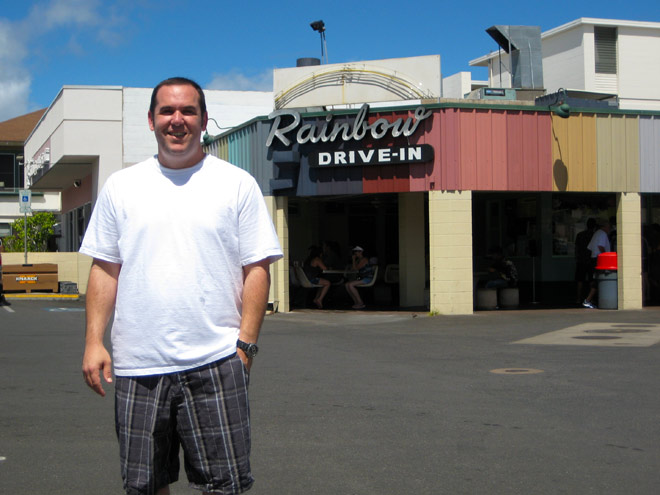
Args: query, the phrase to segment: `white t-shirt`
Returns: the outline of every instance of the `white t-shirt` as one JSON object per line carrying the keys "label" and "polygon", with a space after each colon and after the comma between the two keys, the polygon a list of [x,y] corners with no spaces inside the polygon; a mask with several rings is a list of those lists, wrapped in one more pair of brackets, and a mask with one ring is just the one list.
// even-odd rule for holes
{"label": "white t-shirt", "polygon": [[598,246],[602,246],[605,248],[605,252],[609,252],[611,248],[608,235],[604,230],[599,229],[594,232],[591,240],[587,246],[591,253],[591,258],[596,258],[601,252]]}
{"label": "white t-shirt", "polygon": [[102,260],[121,264],[112,335],[115,374],[122,376],[151,375],[185,370],[213,362],[235,352],[242,307],[243,266],[265,259],[274,261],[282,257],[282,251],[262,195],[254,178],[244,171],[224,161],[207,155],[203,161],[191,168],[175,170],[162,167],[155,157],[115,173],[106,182],[97,200],[80,252]]}

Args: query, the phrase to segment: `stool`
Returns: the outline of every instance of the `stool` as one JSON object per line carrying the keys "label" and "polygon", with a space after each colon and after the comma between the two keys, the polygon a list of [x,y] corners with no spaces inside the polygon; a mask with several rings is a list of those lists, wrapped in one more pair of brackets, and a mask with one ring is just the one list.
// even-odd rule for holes
{"label": "stool", "polygon": [[499,289],[499,303],[500,307],[505,308],[517,308],[519,305],[519,290],[516,286],[511,288],[503,288]]}
{"label": "stool", "polygon": [[493,289],[479,288],[477,291],[477,301],[476,303],[477,309],[497,309],[497,289]]}

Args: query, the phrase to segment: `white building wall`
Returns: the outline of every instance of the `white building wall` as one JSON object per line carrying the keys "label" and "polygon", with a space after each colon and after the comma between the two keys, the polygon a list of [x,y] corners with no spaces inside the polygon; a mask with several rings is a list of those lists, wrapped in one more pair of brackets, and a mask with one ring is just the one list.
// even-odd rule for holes
{"label": "white building wall", "polygon": [[105,133],[109,131],[108,123],[114,123],[114,127],[121,126],[121,105],[122,95],[120,87],[85,87],[65,86],[26,142],[25,147],[25,160],[36,158],[46,146],[50,149],[50,164],[57,163],[65,156],[86,155],[97,155],[96,149],[100,146],[106,148],[110,145],[118,146],[111,133],[108,137]]}
{"label": "white building wall", "polygon": [[[549,94],[555,92],[560,88],[569,89],[581,89],[585,88],[587,78],[586,67],[586,59],[583,29],[577,28],[549,38],[543,38],[542,44],[544,86]],[[592,66],[593,68],[593,47],[591,51]],[[576,67],[581,69],[576,71]]]}
{"label": "white building wall", "polygon": [[472,85],[471,72],[460,72],[442,79],[442,97],[445,98],[458,98],[456,99],[464,98],[466,94],[471,92]]}
{"label": "white building wall", "polygon": [[123,109],[123,124],[122,133],[124,152],[122,160],[124,168],[144,160],[149,157],[156,154],[157,145],[153,134],[148,127],[148,112],[151,92],[152,90],[148,88],[124,88]]}
{"label": "white building wall", "polygon": [[275,69],[273,86],[275,104],[277,108],[298,107],[337,106],[356,104],[406,101],[440,97],[442,88],[440,55],[435,55],[331,64]]}
{"label": "white building wall", "polygon": [[660,30],[645,29],[621,26],[618,30],[619,83],[620,107],[626,109],[660,110]]}
{"label": "white building wall", "polygon": [[24,156],[26,164],[29,159],[34,159],[42,148],[47,145],[50,137],[63,120],[64,116],[64,88],[57,96],[28,137],[24,145]]}
{"label": "white building wall", "polygon": [[489,81],[489,86],[493,88],[511,88],[512,84],[512,80],[510,70],[509,70],[511,62],[509,55],[506,52],[502,51],[493,58],[488,61]]}

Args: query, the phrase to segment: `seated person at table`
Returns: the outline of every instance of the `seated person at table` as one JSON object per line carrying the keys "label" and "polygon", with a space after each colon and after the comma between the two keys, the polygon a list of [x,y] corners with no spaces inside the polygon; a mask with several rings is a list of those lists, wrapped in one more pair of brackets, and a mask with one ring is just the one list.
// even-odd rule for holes
{"label": "seated person at table", "polygon": [[327,240],[322,242],[322,259],[327,268],[332,269],[337,269],[343,266],[340,259],[338,243],[334,241],[329,241]]}
{"label": "seated person at table", "polygon": [[489,257],[493,260],[491,266],[488,268],[489,276],[485,283],[484,287],[488,289],[494,288],[515,287],[517,286],[518,279],[517,270],[513,262],[505,257],[501,248],[496,246],[489,251]]}
{"label": "seated person at table", "polygon": [[321,277],[323,271],[327,269],[321,258],[322,250],[317,246],[311,246],[309,249],[309,254],[303,264],[303,270],[311,283],[317,285],[321,285],[323,286],[318,288],[315,299],[313,301],[317,308],[322,309],[323,305],[322,302],[329,289],[331,284],[329,280]]}
{"label": "seated person at table", "polygon": [[365,305],[360,296],[359,292],[356,287],[368,284],[372,281],[374,271],[374,267],[370,265],[368,259],[363,255],[364,251],[360,246],[356,246],[352,251],[352,261],[351,270],[358,272],[358,279],[346,282],[345,286],[347,291],[353,300],[354,304],[351,308],[356,309],[361,309],[365,307]]}

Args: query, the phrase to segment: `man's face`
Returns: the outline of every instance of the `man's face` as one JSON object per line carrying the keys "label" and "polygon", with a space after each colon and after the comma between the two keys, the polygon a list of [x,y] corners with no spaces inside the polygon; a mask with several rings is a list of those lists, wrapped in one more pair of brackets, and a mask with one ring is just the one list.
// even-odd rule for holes
{"label": "man's face", "polygon": [[148,116],[150,129],[154,131],[158,146],[158,153],[159,161],[165,166],[171,168],[184,168],[192,166],[199,162],[203,157],[203,151],[200,143],[201,133],[206,129],[207,115],[201,115],[199,104],[199,97],[195,88],[189,85],[167,85],[160,88],[156,96],[156,104],[153,115],[150,111]]}

